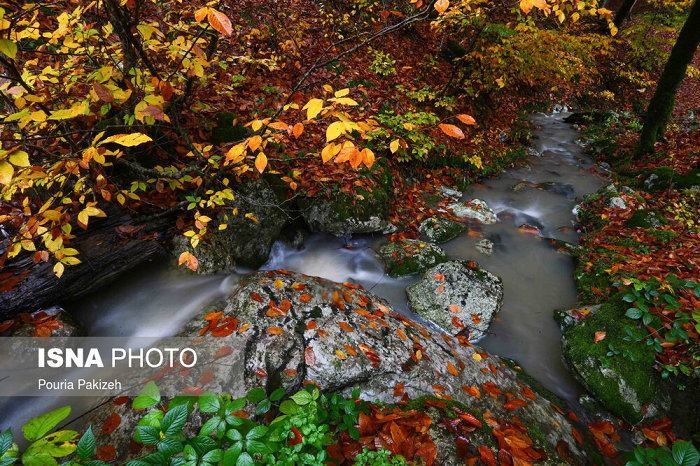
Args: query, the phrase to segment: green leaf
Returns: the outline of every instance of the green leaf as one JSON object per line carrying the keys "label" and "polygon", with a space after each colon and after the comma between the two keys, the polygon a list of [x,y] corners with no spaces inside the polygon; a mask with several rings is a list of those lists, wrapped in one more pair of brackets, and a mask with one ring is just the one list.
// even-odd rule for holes
{"label": "green leaf", "polygon": [[35,441],[42,437],[63,420],[70,415],[71,410],[70,406],[66,406],[50,412],[31,420],[24,425],[22,429],[25,438],[29,441]]}
{"label": "green leaf", "polygon": [[58,458],[66,456],[74,452],[77,447],[77,440],[80,434],[76,431],[64,430],[55,432],[39,439],[28,447],[25,453],[40,454],[46,454]]}
{"label": "green leaf", "polygon": [[257,403],[265,398],[266,394],[263,388],[258,387],[253,389],[248,392],[247,399],[252,403]]}
{"label": "green leaf", "polygon": [[22,464],[25,466],[57,466],[58,464],[56,460],[48,454],[42,453],[32,453],[26,452],[22,456]]}
{"label": "green leaf", "polygon": [[280,387],[272,392],[269,398],[271,401],[275,402],[281,400],[284,396],[286,392],[284,388]]}
{"label": "green leaf", "polygon": [[223,450],[221,449],[215,449],[205,454],[202,458],[202,460],[213,463],[216,462],[221,461],[223,458]]}
{"label": "green leaf", "polygon": [[17,44],[13,41],[9,39],[0,39],[0,52],[12,59],[16,57],[18,50]]}
{"label": "green leaf", "polygon": [[308,404],[312,402],[313,400],[313,396],[308,392],[304,390],[302,390],[291,396],[291,399],[295,401],[299,406],[303,406]]}
{"label": "green leaf", "polygon": [[198,402],[199,409],[203,412],[207,413],[211,413],[218,412],[221,406],[220,400],[216,395],[208,393],[200,396]]}
{"label": "green leaf", "polygon": [[674,444],[672,448],[672,454],[673,458],[679,466],[696,466],[700,461],[700,454],[696,448],[691,443],[682,441]]}
{"label": "green leaf", "polygon": [[138,396],[134,400],[132,406],[136,409],[141,409],[153,407],[159,403],[161,398],[160,392],[157,386],[154,381],[149,381],[143,388]]}
{"label": "green leaf", "polygon": [[287,400],[280,404],[280,412],[284,414],[290,415],[298,413],[300,409],[298,404],[293,400]]}
{"label": "green leaf", "polygon": [[180,405],[168,411],[161,423],[161,429],[166,437],[171,437],[177,434],[184,426],[188,416],[188,412],[187,405]]}
{"label": "green leaf", "polygon": [[260,402],[257,406],[255,410],[255,415],[261,415],[266,413],[270,410],[271,406],[271,404],[270,400],[266,399]]}
{"label": "green leaf", "polygon": [[8,451],[13,442],[13,438],[11,430],[12,429],[8,429],[0,435],[0,459]]}
{"label": "green leaf", "polygon": [[224,455],[223,462],[224,466],[235,466],[238,458],[241,452],[240,449],[229,448]]}
{"label": "green leaf", "polygon": [[81,460],[86,460],[92,456],[95,451],[96,445],[95,438],[90,425],[86,431],[80,439],[77,445],[77,449],[76,453],[78,458]]}
{"label": "green leaf", "polygon": [[630,308],[626,311],[625,315],[630,318],[634,319],[638,319],[643,316],[642,315],[642,311],[636,308]]}
{"label": "green leaf", "polygon": [[152,446],[158,444],[161,439],[160,435],[160,431],[154,427],[148,426],[137,426],[136,431],[138,438],[135,439],[148,446]]}
{"label": "green leaf", "polygon": [[184,445],[179,441],[172,438],[166,438],[161,441],[158,445],[158,450],[162,453],[167,456],[172,456],[180,453],[184,450]]}
{"label": "green leaf", "polygon": [[241,453],[237,460],[236,465],[237,466],[253,466],[254,464],[253,458],[246,452],[242,452],[244,453]]}
{"label": "green leaf", "polygon": [[256,426],[248,432],[245,436],[246,440],[253,440],[262,438],[267,433],[269,429],[265,426]]}
{"label": "green leaf", "polygon": [[258,454],[265,454],[270,452],[268,446],[264,443],[257,440],[246,440],[246,451],[253,455]]}
{"label": "green leaf", "polygon": [[202,456],[216,447],[216,442],[212,439],[208,437],[200,436],[196,436],[190,440],[189,445],[194,449],[198,456]]}

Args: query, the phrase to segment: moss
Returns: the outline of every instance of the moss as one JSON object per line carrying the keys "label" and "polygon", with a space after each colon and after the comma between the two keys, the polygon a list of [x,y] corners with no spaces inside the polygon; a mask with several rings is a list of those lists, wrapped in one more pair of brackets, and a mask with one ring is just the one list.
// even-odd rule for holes
{"label": "moss", "polygon": [[243,139],[249,135],[249,131],[240,122],[236,122],[238,117],[233,112],[219,112],[214,117],[214,121],[216,125],[212,130],[210,140],[213,144],[219,144],[238,141]]}
{"label": "moss", "polygon": [[[655,385],[653,369],[655,355],[652,347],[632,341],[625,341],[627,327],[635,324],[624,316],[625,308],[620,292],[601,307],[600,311],[585,319],[580,323],[564,332],[564,357],[590,392],[613,413],[632,423],[642,420],[641,407],[651,402],[655,393]],[[597,331],[606,331],[606,337],[602,342],[594,343]],[[608,356],[611,344],[619,354]]]}
{"label": "moss", "polygon": [[380,247],[378,252],[386,264],[386,268],[389,275],[394,278],[417,274],[423,272],[429,268],[441,263],[447,262],[448,258],[442,249],[434,245],[416,240],[406,240],[399,243],[390,242]]}
{"label": "moss", "polygon": [[461,235],[466,229],[466,227],[460,223],[451,220],[438,217],[433,217],[426,220],[420,225],[419,230],[424,237],[433,242],[440,244],[445,243]]}
{"label": "moss", "polygon": [[662,225],[668,224],[668,222],[664,216],[658,211],[654,209],[640,209],[635,211],[633,215],[625,224],[627,227],[634,228],[657,228]]}
{"label": "moss", "polygon": [[684,175],[677,172],[672,168],[667,166],[663,166],[645,170],[625,173],[625,175],[636,179],[636,184],[638,188],[648,192],[652,192],[669,189],[672,185],[675,190],[691,189],[695,186],[700,186],[700,169],[693,169]]}

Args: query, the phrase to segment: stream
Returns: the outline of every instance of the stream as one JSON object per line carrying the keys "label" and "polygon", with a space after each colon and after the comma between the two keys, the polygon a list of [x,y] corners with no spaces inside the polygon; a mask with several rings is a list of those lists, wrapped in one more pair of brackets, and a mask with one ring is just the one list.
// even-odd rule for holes
{"label": "stream", "polygon": [[[486,201],[499,218],[498,224],[481,226],[481,234],[495,244],[491,255],[478,251],[475,244],[482,238],[465,234],[442,246],[451,259],[472,260],[503,279],[505,292],[504,304],[489,332],[478,344],[492,353],[515,359],[524,369],[548,389],[575,405],[583,389],[571,376],[562,363],[559,330],[552,316],[555,309],[574,306],[577,299],[573,278],[574,267],[572,258],[557,251],[546,238],[554,238],[574,243],[578,241],[573,212],[576,198],[596,191],[607,182],[575,141],[580,135],[572,127],[562,121],[566,114],[534,114],[531,118],[538,128],[533,143],[534,148],[541,156],[529,157],[526,163],[501,175],[474,186],[464,195],[463,201],[478,198]],[[246,271],[226,276],[196,276],[179,273],[162,262],[137,269],[106,290],[65,308],[83,324],[89,336],[138,336],[161,337],[174,335],[210,301],[228,296]],[[358,283],[390,302],[398,311],[414,317],[407,306],[404,289],[421,277],[393,279],[384,274],[382,262],[376,258],[373,249],[384,240],[382,235],[353,237],[348,248],[347,239],[318,234],[310,237],[299,252],[277,242],[269,262],[261,269],[286,269],[336,281]],[[0,417],[3,429],[9,427],[18,434],[23,423],[32,417],[67,404],[73,405],[73,419],[90,407],[91,398],[13,398],[0,399]],[[539,234],[518,229],[523,224],[539,228]]]}

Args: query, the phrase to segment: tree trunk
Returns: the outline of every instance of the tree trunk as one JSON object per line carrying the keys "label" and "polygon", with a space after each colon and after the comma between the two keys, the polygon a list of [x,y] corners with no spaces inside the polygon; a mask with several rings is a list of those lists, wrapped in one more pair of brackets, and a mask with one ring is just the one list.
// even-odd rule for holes
{"label": "tree trunk", "polygon": [[674,107],[675,95],[680,84],[686,75],[687,69],[692,60],[700,42],[700,0],[696,0],[692,6],[688,17],[681,30],[660,78],[654,95],[649,104],[639,142],[635,152],[636,157],[652,151],[655,143],[664,135],[666,125],[672,113]]}
{"label": "tree trunk", "polygon": [[613,22],[618,29],[624,21],[628,16],[631,10],[635,4],[637,0],[624,0],[622,4],[617,11]]}
{"label": "tree trunk", "polygon": [[[110,216],[103,219],[91,219],[89,231],[80,232],[69,246],[79,250],[82,263],[75,266],[68,266],[60,279],[53,274],[53,262],[45,263],[35,263],[31,254],[25,254],[7,263],[0,271],[0,317],[0,321],[12,318],[23,312],[31,313],[42,308],[63,303],[78,298],[109,284],[117,277],[145,262],[160,257],[165,251],[155,239],[156,232],[165,230],[165,222],[152,222],[146,227],[130,226],[133,220],[127,215],[118,213]],[[0,243],[0,253],[4,248]]]}

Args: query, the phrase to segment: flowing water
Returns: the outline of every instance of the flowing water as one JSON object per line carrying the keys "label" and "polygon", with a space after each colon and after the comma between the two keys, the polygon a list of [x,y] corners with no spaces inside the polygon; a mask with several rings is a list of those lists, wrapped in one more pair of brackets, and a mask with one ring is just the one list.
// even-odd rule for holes
{"label": "flowing water", "polygon": [[[505,290],[504,305],[490,331],[479,343],[490,352],[515,359],[530,374],[550,390],[573,403],[583,390],[572,378],[561,362],[560,332],[552,317],[554,309],[573,305],[576,301],[572,259],[556,250],[545,237],[576,243],[578,239],[574,226],[575,198],[595,191],[606,183],[598,174],[591,160],[581,154],[581,148],[574,142],[578,135],[570,126],[562,121],[564,114],[539,114],[531,117],[538,128],[533,146],[542,156],[528,158],[527,164],[507,172],[500,177],[472,187],[463,200],[478,198],[485,200],[499,217],[498,223],[481,227],[481,234],[494,243],[492,255],[486,255],[475,248],[479,237],[464,235],[442,246],[451,258],[472,260],[503,279]],[[173,335],[207,303],[230,294],[245,271],[227,276],[192,276],[173,271],[164,264],[154,264],[138,270],[99,294],[67,307],[85,327],[89,336],[140,336],[161,337]],[[389,301],[400,312],[412,315],[407,306],[404,288],[420,278],[392,279],[384,274],[383,265],[372,250],[385,239],[380,236],[362,236],[347,240],[324,235],[315,235],[308,239],[303,250],[297,251],[276,243],[270,261],[262,269],[281,268],[337,281],[358,283]],[[29,418],[61,405],[74,404],[74,416],[87,409],[89,399],[14,398],[0,401],[0,417],[3,427],[12,426],[15,432]],[[539,228],[539,235],[533,234],[534,228],[518,229],[524,224]]]}

